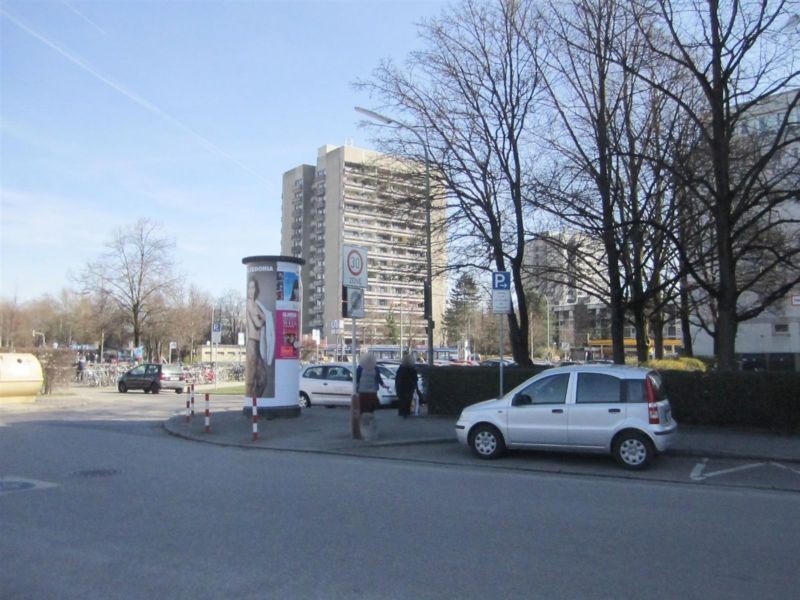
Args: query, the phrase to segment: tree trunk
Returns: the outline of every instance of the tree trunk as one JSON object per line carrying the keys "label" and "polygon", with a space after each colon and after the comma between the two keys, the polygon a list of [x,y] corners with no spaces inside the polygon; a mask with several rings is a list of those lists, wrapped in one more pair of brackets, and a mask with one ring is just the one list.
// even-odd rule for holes
{"label": "tree trunk", "polygon": [[633,311],[636,339],[636,345],[637,359],[639,363],[646,362],[649,358],[649,352],[647,334],[647,321],[645,317],[643,308],[639,305],[633,306]]}
{"label": "tree trunk", "polygon": [[715,331],[715,351],[718,361],[718,368],[723,371],[732,371],[737,369],[737,364],[735,358],[735,343],[738,327],[735,311],[735,303],[733,308],[725,307],[720,303],[719,311]]}
{"label": "tree trunk", "polygon": [[660,360],[664,358],[664,337],[663,333],[664,323],[663,313],[659,310],[652,315],[650,319],[650,328],[652,332],[654,351],[654,357],[656,360]]}
{"label": "tree trunk", "polygon": [[625,364],[624,337],[624,311],[619,304],[615,307],[611,305],[610,310],[611,323],[610,324],[612,344],[612,356],[614,364]]}

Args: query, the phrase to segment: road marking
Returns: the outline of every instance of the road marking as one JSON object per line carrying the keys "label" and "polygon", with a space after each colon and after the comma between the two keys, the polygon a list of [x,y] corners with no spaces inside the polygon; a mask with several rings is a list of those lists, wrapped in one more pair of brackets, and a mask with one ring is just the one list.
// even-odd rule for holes
{"label": "road marking", "polygon": [[694,481],[702,481],[709,478],[733,473],[756,468],[764,465],[764,463],[754,463],[726,469],[704,473],[704,470],[707,464],[708,460],[707,458],[701,462],[696,464],[689,477]]}
{"label": "road marking", "polygon": [[769,463],[773,466],[786,470],[790,471],[799,475],[800,475],[800,470],[795,469],[783,464],[775,462],[773,462]]}
{"label": "road marking", "polygon": [[30,491],[38,489],[46,489],[48,488],[57,487],[57,484],[31,479],[14,476],[9,476],[7,477],[0,477],[0,495],[7,493],[22,491]]}

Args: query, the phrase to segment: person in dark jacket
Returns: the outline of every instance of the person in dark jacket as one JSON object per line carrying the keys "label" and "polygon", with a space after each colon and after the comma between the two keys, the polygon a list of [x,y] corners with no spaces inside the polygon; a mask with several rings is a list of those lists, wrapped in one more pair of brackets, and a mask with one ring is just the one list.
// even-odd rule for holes
{"label": "person in dark jacket", "polygon": [[411,403],[415,390],[422,397],[421,393],[418,389],[418,375],[414,366],[414,361],[410,354],[406,354],[403,358],[400,365],[397,370],[395,381],[395,388],[398,398],[398,415],[405,417],[410,416],[411,412]]}

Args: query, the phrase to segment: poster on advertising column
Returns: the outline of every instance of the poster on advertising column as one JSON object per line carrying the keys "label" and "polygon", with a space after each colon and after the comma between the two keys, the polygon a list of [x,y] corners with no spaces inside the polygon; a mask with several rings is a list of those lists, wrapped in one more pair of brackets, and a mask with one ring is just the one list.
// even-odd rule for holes
{"label": "poster on advertising column", "polygon": [[262,264],[248,266],[247,282],[245,331],[246,343],[245,393],[247,398],[273,398],[275,388],[274,361],[275,337],[276,273],[274,265]]}
{"label": "poster on advertising column", "polygon": [[301,329],[300,314],[302,293],[300,270],[303,261],[292,257],[272,256],[258,256],[242,259],[247,268],[245,339],[246,353],[245,376],[245,408],[252,407],[252,398],[256,398],[259,412],[280,416],[295,416],[299,415],[298,396],[299,391],[298,370],[300,333]]}

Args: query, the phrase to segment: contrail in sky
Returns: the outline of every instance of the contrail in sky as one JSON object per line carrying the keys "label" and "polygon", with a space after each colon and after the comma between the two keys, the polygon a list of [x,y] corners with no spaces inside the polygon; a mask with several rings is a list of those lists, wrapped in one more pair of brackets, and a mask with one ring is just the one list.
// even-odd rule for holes
{"label": "contrail in sky", "polygon": [[53,41],[29,27],[16,17],[12,15],[4,8],[0,6],[0,13],[21,29],[52,49],[77,66],[141,107],[173,125],[191,137],[207,150],[212,152],[232,162],[248,173],[259,179],[262,183],[266,183],[266,179],[217,145],[200,134],[196,132],[176,118],[165,112],[147,100],[116,82],[100,73],[88,63],[74,56]]}
{"label": "contrail in sky", "polygon": [[107,32],[103,29],[96,23],[85,15],[72,5],[65,0],[60,0],[61,5],[62,4],[90,25],[95,29],[104,35],[107,35]]}

